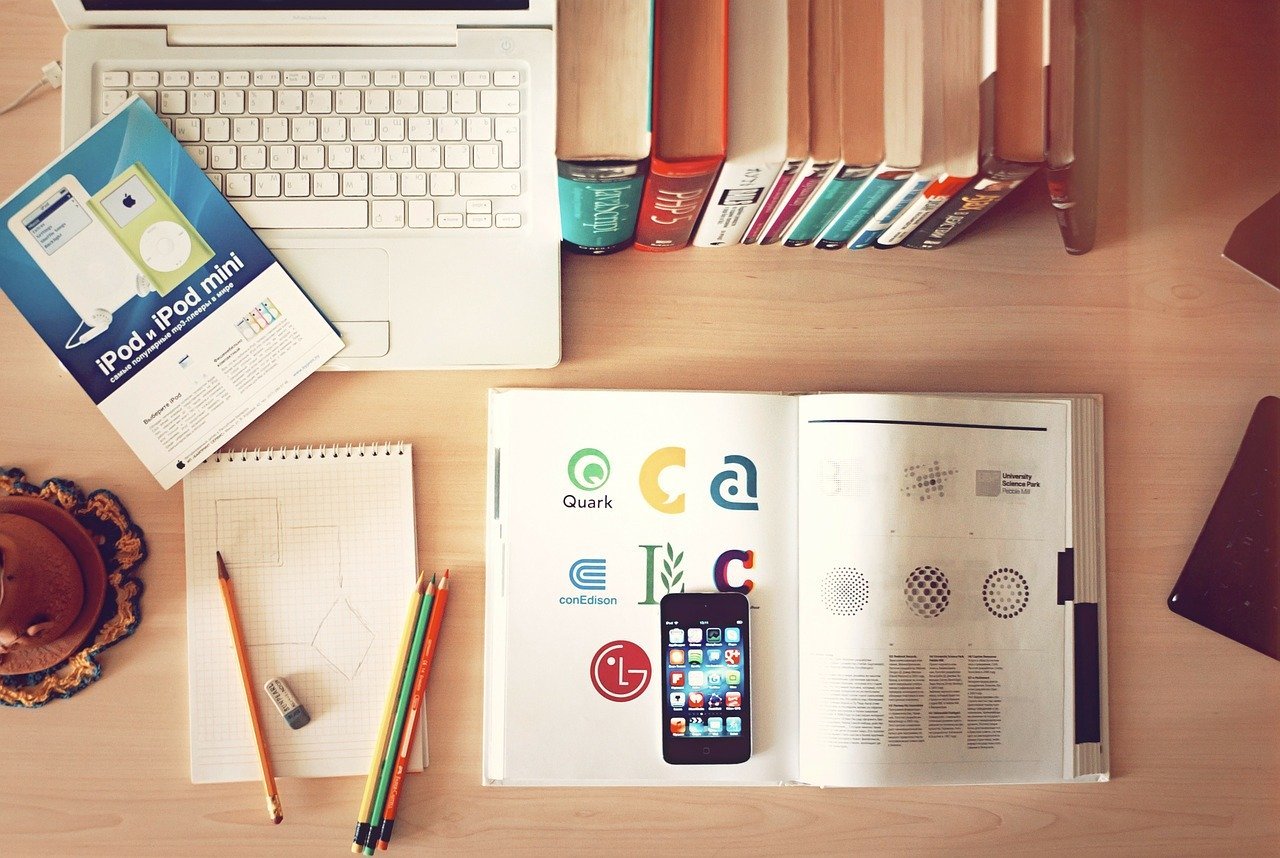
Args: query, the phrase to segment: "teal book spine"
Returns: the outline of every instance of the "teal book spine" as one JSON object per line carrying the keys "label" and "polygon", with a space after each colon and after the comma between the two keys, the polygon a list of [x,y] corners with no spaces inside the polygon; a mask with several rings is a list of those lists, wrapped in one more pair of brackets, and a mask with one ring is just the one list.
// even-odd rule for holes
{"label": "teal book spine", "polygon": [[900,188],[900,181],[912,175],[911,170],[884,170],[866,180],[844,209],[828,226],[816,244],[817,248],[830,250],[844,248],[857,232],[874,216],[893,193]]}
{"label": "teal book spine", "polygon": [[644,162],[610,161],[593,162],[558,161],[558,184],[564,245],[573,252],[591,255],[603,255],[616,252],[631,245],[634,238],[646,171]]}
{"label": "teal book spine", "polygon": [[784,241],[786,247],[802,247],[813,243],[832,219],[836,217],[872,173],[875,168],[847,165],[840,168],[817,199],[813,202]]}
{"label": "teal book spine", "polygon": [[900,183],[900,188],[882,207],[880,211],[872,218],[850,243],[849,250],[862,249],[874,245],[890,226],[902,215],[904,211],[933,181],[932,176],[916,174]]}

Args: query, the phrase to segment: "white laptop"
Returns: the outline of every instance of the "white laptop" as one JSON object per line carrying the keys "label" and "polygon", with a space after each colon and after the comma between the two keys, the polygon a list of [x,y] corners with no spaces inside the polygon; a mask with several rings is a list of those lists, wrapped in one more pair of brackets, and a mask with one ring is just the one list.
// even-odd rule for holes
{"label": "white laptop", "polygon": [[185,0],[53,0],[66,23],[63,143],[74,141],[134,93],[147,101],[337,327],[347,345],[328,365],[335,370],[553,366],[560,360],[559,224],[554,152],[556,94],[554,0]]}

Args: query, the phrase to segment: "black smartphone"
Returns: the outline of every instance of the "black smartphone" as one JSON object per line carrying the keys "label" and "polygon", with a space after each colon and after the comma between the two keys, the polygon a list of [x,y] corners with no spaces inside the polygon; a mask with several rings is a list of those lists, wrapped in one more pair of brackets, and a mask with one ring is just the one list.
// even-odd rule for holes
{"label": "black smartphone", "polygon": [[751,756],[751,724],[749,634],[749,602],[741,593],[671,593],[662,598],[660,605],[661,641],[659,649],[663,661],[662,730],[664,760],[671,764],[733,764],[746,762]]}

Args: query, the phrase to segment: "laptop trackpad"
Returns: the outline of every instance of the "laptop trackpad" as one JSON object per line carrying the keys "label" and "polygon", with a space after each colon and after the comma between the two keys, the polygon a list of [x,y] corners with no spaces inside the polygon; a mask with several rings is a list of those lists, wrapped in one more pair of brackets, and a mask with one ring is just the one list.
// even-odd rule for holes
{"label": "laptop trackpad", "polygon": [[311,246],[272,246],[273,250],[282,264],[327,317],[341,329],[341,322],[387,322],[389,318],[389,263],[387,253],[379,248],[326,248]]}

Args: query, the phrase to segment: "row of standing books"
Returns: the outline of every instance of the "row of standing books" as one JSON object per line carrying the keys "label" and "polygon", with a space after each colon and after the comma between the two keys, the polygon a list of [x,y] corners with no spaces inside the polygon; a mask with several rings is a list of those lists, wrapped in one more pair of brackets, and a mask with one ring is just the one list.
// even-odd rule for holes
{"label": "row of standing books", "polygon": [[651,251],[747,244],[846,249],[905,247],[934,250],[949,245],[1041,167],[1047,167],[1049,194],[1068,253],[1083,253],[1093,245],[1095,231],[1098,56],[1094,43],[1096,0],[670,0],[560,0],[558,148],[563,241],[573,251],[599,255],[631,247]]}

